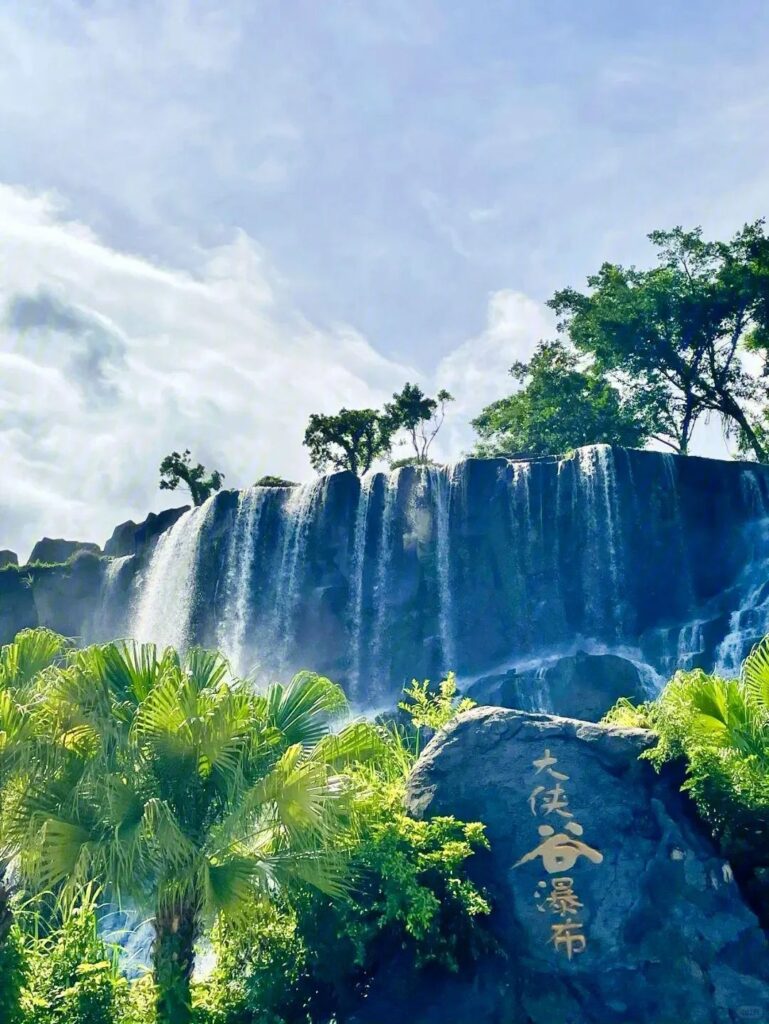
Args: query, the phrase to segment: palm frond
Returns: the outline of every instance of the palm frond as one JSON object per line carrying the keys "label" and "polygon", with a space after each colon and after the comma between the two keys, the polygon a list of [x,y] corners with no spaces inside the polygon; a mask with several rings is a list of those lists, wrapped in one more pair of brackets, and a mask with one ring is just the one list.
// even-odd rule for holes
{"label": "palm frond", "polygon": [[743,663],[741,674],[741,679],[753,703],[765,714],[769,714],[769,635],[755,645]]}
{"label": "palm frond", "polygon": [[67,639],[46,628],[36,628],[20,631],[11,643],[0,648],[0,686],[11,686],[19,690],[29,686],[37,675],[46,668],[60,661],[70,644]]}
{"label": "palm frond", "polygon": [[329,722],[347,709],[347,700],[341,688],[326,678],[311,672],[303,671],[294,676],[288,685],[274,684],[266,691],[268,723],[278,729],[285,739],[287,745],[300,744],[305,747],[314,746],[329,730]]}
{"label": "palm frond", "polygon": [[193,648],[187,653],[184,663],[184,669],[194,681],[198,690],[213,689],[229,676],[230,672],[229,664],[224,656],[219,652],[199,648]]}
{"label": "palm frond", "polygon": [[313,750],[313,759],[326,763],[336,771],[350,766],[375,761],[379,764],[391,754],[391,743],[380,728],[366,720],[350,724],[339,732],[323,736]]}

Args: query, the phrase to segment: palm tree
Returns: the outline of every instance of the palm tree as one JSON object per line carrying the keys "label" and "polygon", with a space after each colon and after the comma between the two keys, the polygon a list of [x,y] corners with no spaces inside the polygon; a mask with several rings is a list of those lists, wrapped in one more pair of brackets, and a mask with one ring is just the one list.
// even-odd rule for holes
{"label": "palm tree", "polygon": [[28,629],[17,634],[13,642],[0,648],[0,949],[6,941],[13,922],[11,906],[11,884],[8,877],[9,867],[17,851],[11,838],[3,828],[3,807],[13,789],[19,785],[38,738],[34,710],[41,675],[61,659],[67,647],[67,640],[47,629]]}
{"label": "palm tree", "polygon": [[43,714],[56,742],[57,754],[16,802],[10,825],[25,874],[43,888],[78,887],[92,880],[105,886],[117,901],[128,899],[151,912],[154,928],[153,958],[159,1023],[185,1024],[190,1018],[194,947],[207,921],[221,914],[235,916],[253,899],[269,897],[293,877],[311,883],[333,896],[344,890],[344,865],[329,842],[345,827],[346,786],[337,768],[376,739],[370,731],[357,724],[334,735],[329,731],[333,718],[347,707],[342,691],[328,680],[306,671],[286,686],[275,684],[261,695],[229,675],[228,663],[217,653],[194,650],[183,661],[171,650],[159,657],[153,646],[112,644],[79,652],[47,689]]}

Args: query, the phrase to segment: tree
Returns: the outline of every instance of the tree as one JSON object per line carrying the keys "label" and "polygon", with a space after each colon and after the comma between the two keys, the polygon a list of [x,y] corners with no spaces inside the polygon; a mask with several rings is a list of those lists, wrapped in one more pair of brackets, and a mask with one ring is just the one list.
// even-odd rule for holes
{"label": "tree", "polygon": [[347,469],[360,476],[368,471],[375,460],[384,456],[391,450],[392,425],[389,419],[374,409],[343,410],[335,415],[312,414],[304,436],[304,445],[309,448],[312,467],[322,473],[329,464],[338,469]]}
{"label": "tree", "polygon": [[481,439],[475,449],[478,455],[512,454],[528,456],[559,455],[581,445],[604,443],[635,447],[643,445],[648,435],[648,428],[643,416],[634,404],[623,400],[620,394],[594,367],[580,368],[578,355],[559,340],[540,344],[529,362],[516,362],[510,370],[511,375],[523,384],[521,390],[486,407],[472,422]]}
{"label": "tree", "polygon": [[[68,643],[61,637],[45,628],[19,632],[12,643],[3,646],[0,650],[0,812],[4,809],[15,787],[25,779],[31,763],[42,756],[42,746],[44,742],[36,713],[38,686],[41,675],[63,657]],[[18,853],[12,834],[5,828],[6,816],[0,813],[0,950],[7,940],[13,921],[10,884],[7,875],[8,866]]]}
{"label": "tree", "polygon": [[269,899],[293,877],[335,896],[343,891],[344,862],[328,843],[342,827],[338,809],[345,804],[345,786],[334,765],[367,741],[357,724],[330,736],[331,719],[347,707],[341,690],[326,679],[305,671],[286,686],[275,684],[258,696],[248,684],[230,679],[227,662],[217,653],[193,649],[183,663],[171,649],[159,657],[153,646],[112,644],[79,652],[46,690],[43,712],[57,744],[57,755],[18,796],[9,821],[23,875],[40,888],[74,890],[94,881],[119,900],[128,898],[151,913],[155,936],[152,954],[159,1024],[184,1024],[191,1019],[190,990],[195,944],[207,919],[220,916],[235,918],[256,898]]}
{"label": "tree", "polygon": [[654,417],[654,437],[674,450],[686,454],[698,417],[711,412],[721,416],[726,432],[735,433],[758,460],[765,461],[769,450],[750,413],[751,403],[758,397],[757,380],[748,372],[740,356],[749,339],[760,346],[769,334],[769,242],[761,220],[745,226],[729,243],[703,241],[701,229],[656,231],[648,236],[658,250],[658,266],[646,271],[605,263],[597,274],[588,278],[588,294],[569,288],[557,292],[549,304],[559,316],[559,327],[581,351],[594,355],[597,369],[608,373],[624,392],[633,392]]}
{"label": "tree", "polygon": [[165,457],[160,464],[160,488],[166,490],[175,490],[181,482],[188,486],[194,506],[201,505],[215,492],[221,488],[225,475],[216,469],[206,476],[206,468],[200,463],[192,466],[190,449],[186,449],[183,453],[173,452]]}
{"label": "tree", "polygon": [[446,405],[455,399],[446,389],[440,390],[435,398],[426,396],[418,385],[413,385],[407,382],[400,393],[393,393],[393,401],[385,405],[384,412],[391,422],[393,433],[402,430],[406,432],[414,449],[416,464],[426,464],[429,460],[429,450],[445,419]]}

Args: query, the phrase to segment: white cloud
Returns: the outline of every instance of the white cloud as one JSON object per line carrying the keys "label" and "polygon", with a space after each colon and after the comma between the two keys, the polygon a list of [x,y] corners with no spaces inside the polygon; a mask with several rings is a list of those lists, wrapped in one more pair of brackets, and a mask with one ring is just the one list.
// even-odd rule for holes
{"label": "white cloud", "polygon": [[[30,196],[10,187],[0,187],[0,261],[3,271],[0,293],[0,459],[3,464],[2,543],[25,552],[42,533],[103,541],[120,518],[139,517],[169,501],[156,490],[156,466],[171,448],[188,447],[205,463],[224,469],[231,485],[246,485],[267,471],[304,478],[310,470],[300,441],[309,412],[349,405],[377,405],[415,371],[380,356],[359,333],[346,326],[323,329],[294,312],[269,275],[264,256],[244,233],[208,254],[198,275],[159,266],[106,247],[83,225],[65,220],[51,197]],[[102,345],[93,371],[103,386],[109,385],[109,401],[95,401],[83,385],[88,363],[73,358],[72,335],[83,331],[82,323],[106,324],[123,343],[114,350]]]}
{"label": "white cloud", "polygon": [[435,375],[436,387],[447,388],[455,397],[444,429],[436,443],[436,448],[444,457],[468,449],[472,443],[473,435],[469,422],[488,403],[512,391],[515,385],[508,372],[514,361],[529,359],[540,339],[554,336],[556,322],[548,309],[520,292],[505,288],[489,295],[486,327],[481,334],[466,341],[439,362]]}
{"label": "white cloud", "polygon": [[[457,455],[472,442],[468,419],[511,386],[507,371],[514,359],[529,357],[539,338],[552,332],[552,320],[543,308],[519,292],[501,290],[490,295],[485,329],[444,358],[429,378],[380,354],[350,325],[317,326],[294,309],[285,288],[254,241],[240,231],[230,243],[198,254],[199,273],[163,267],[106,246],[85,225],[66,219],[57,200],[0,185],[0,263],[4,267],[0,297],[0,454],[4,468],[0,515],[0,543],[25,553],[43,533],[103,541],[121,518],[139,518],[169,502],[169,496],[157,490],[157,464],[168,450],[189,447],[205,464],[224,469],[230,486],[245,486],[266,472],[307,479],[310,471],[301,439],[309,413],[349,406],[378,406],[409,378],[429,390],[447,386],[457,397],[440,440],[440,454]],[[82,352],[97,328],[118,342]]]}

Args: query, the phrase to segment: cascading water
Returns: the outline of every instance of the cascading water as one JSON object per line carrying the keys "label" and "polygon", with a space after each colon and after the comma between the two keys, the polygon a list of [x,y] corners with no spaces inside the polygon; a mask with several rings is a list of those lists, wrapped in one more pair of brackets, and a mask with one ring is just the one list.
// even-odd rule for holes
{"label": "cascading water", "polygon": [[621,601],[617,553],[616,534],[611,497],[613,465],[611,461],[611,450],[608,446],[599,445],[578,449],[578,484],[575,489],[581,505],[586,538],[584,557],[584,599],[589,618],[587,625],[590,632],[596,633],[610,624],[614,627],[615,635],[619,633],[621,613],[620,608]]}
{"label": "cascading water", "polygon": [[716,671],[729,678],[739,675],[740,664],[752,645],[769,632],[769,504],[765,491],[753,470],[744,470],[740,478],[741,498],[751,520],[749,535],[750,560],[738,583],[742,595],[739,608],[731,612],[729,619],[729,631],[718,646],[716,653]]}
{"label": "cascading water", "polygon": [[309,532],[316,514],[322,509],[328,478],[321,478],[293,490],[285,505],[283,521],[283,540],[280,566],[275,579],[274,614],[266,634],[277,657],[271,657],[279,669],[284,669],[288,659],[297,609],[301,596],[301,587],[306,567],[306,553]]}
{"label": "cascading water", "polygon": [[384,495],[381,519],[381,528],[377,554],[377,566],[374,596],[374,621],[372,647],[378,678],[375,685],[381,686],[382,676],[388,673],[389,663],[386,656],[386,635],[388,624],[388,591],[393,558],[394,522],[397,506],[401,470],[397,469],[385,479]]}
{"label": "cascading water", "polygon": [[359,699],[363,659],[363,611],[366,557],[366,549],[371,501],[376,475],[368,474],[361,481],[356,511],[353,535],[353,546],[350,567],[351,576],[350,595],[350,637],[352,666],[350,684],[350,694],[352,699]]}
{"label": "cascading water", "polygon": [[[240,673],[254,669],[255,679],[280,678],[299,667],[315,668],[344,684],[358,706],[387,705],[412,677],[437,679],[449,667],[477,680],[522,672],[521,664],[552,664],[582,651],[601,657],[613,654],[636,669],[644,687],[658,686],[678,665],[735,670],[747,647],[769,628],[769,475],[765,469],[593,446],[563,460],[470,460],[451,467],[411,467],[367,476],[359,483],[343,472],[297,488],[253,488],[238,495],[223,491],[204,507],[188,513],[157,541],[154,552],[107,567],[102,593],[103,630],[115,628],[118,592],[124,601],[132,579],[137,592],[130,634],[160,643],[219,645]],[[551,705],[542,675],[530,683],[538,707]]]}
{"label": "cascading water", "polygon": [[140,641],[154,643],[160,647],[173,646],[181,650],[185,649],[193,639],[190,635],[190,623],[196,591],[196,568],[201,536],[213,509],[213,496],[201,506],[188,511],[166,532],[158,540],[144,579],[141,584],[129,635]]}
{"label": "cascading water", "polygon": [[108,559],[104,572],[98,604],[88,631],[89,638],[98,643],[109,640],[123,633],[126,625],[124,621],[126,609],[122,605],[119,595],[123,589],[123,579],[131,564],[131,555]]}
{"label": "cascading water", "polygon": [[440,467],[428,467],[428,477],[431,491],[434,496],[433,508],[435,523],[435,543],[437,574],[437,589],[439,602],[438,615],[444,673],[456,668],[456,655],[453,630],[453,598],[451,582],[451,523],[452,507],[456,483],[456,467],[452,465]]}
{"label": "cascading water", "polygon": [[267,492],[264,487],[253,487],[240,493],[226,562],[224,586],[225,597],[224,608],[218,632],[219,645],[236,673],[245,674],[250,667],[245,664],[246,632],[250,614],[253,571],[257,540]]}

